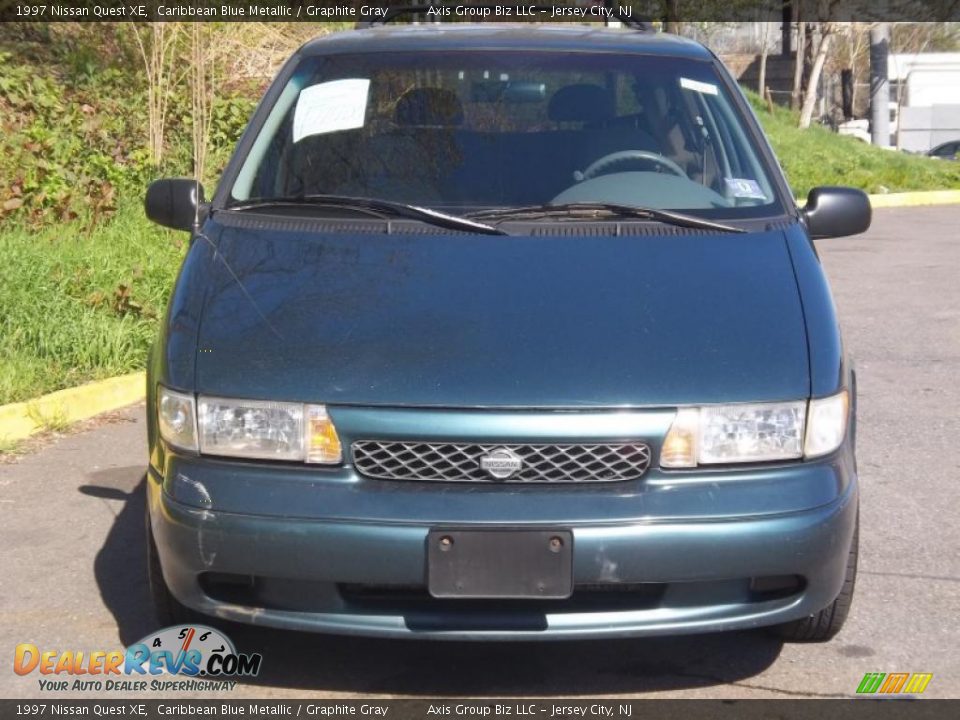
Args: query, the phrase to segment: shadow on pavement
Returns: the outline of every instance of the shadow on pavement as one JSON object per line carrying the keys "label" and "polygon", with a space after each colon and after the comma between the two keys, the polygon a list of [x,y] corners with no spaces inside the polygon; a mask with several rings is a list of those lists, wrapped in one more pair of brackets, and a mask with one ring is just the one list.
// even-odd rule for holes
{"label": "shadow on pavement", "polygon": [[[93,570],[104,604],[112,613],[117,624],[119,639],[124,646],[133,644],[149,632],[156,629],[147,583],[144,523],[145,503],[145,476],[143,466],[111,468],[87,474],[88,484],[80,486],[79,491],[85,495],[110,500],[123,500],[123,506],[115,514],[112,526],[94,560]],[[110,504],[111,509],[117,506]]]}
{"label": "shadow on pavement", "polygon": [[[510,696],[638,693],[714,686],[739,681],[763,672],[780,656],[781,642],[765,634],[752,632],[626,640],[526,643],[459,643],[365,639],[309,634],[246,626],[213,619],[209,621],[233,639],[240,652],[260,652],[264,658],[260,676],[242,681],[251,685],[327,692],[446,696]],[[120,641],[127,646],[158,627],[152,615],[146,577],[144,530],[144,476],[142,467],[126,467],[92,473],[80,491],[89,496],[125,501],[94,561],[94,571],[104,603],[116,619]]]}
{"label": "shadow on pavement", "polygon": [[233,625],[223,627],[242,652],[261,652],[265,658],[259,677],[242,681],[248,684],[339,693],[488,697],[628,694],[715,686],[747,679],[766,670],[778,658],[783,643],[763,634],[750,632],[661,638],[558,642],[492,643],[458,643],[415,641],[387,641],[306,634]]}

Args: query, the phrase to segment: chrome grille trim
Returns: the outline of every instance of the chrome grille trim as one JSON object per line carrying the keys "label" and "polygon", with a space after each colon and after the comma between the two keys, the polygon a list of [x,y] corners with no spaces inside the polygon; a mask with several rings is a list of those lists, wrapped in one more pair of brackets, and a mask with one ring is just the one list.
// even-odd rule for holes
{"label": "chrome grille trim", "polygon": [[[362,440],[352,443],[351,448],[354,466],[359,473],[372,479],[415,481],[507,483],[552,483],[617,482],[640,479],[651,463],[650,447],[642,442],[555,444],[509,444],[391,441]],[[508,449],[523,459],[523,466],[516,474],[504,480],[497,480],[481,468],[480,457],[498,449]]]}

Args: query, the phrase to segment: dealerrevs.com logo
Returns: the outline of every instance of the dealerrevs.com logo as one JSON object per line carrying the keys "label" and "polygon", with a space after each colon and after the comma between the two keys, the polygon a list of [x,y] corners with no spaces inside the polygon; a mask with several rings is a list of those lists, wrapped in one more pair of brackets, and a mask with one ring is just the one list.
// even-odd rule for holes
{"label": "dealerrevs.com logo", "polygon": [[170,626],[147,636],[124,650],[96,651],[64,650],[44,650],[31,643],[17,644],[14,656],[14,672],[21,676],[40,675],[38,682],[40,691],[177,691],[215,691],[232,690],[236,683],[232,678],[239,676],[254,677],[260,672],[262,657],[259,653],[246,654],[237,652],[232,641],[217,629],[201,625]]}

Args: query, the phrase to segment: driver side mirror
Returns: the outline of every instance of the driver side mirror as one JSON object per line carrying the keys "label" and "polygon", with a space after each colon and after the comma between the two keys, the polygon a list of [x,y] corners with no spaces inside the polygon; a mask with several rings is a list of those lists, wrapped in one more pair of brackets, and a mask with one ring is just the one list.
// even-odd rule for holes
{"label": "driver side mirror", "polygon": [[204,192],[202,184],[195,180],[187,178],[169,178],[155,181],[148,187],[145,199],[145,213],[150,220],[168,228],[189,231],[193,229],[200,213],[200,207],[204,200]]}
{"label": "driver side mirror", "polygon": [[809,193],[806,205],[802,211],[805,218],[809,234],[812,239],[848,236],[864,232],[871,226],[872,210],[868,196],[861,190],[849,187],[831,186],[814,187]]}

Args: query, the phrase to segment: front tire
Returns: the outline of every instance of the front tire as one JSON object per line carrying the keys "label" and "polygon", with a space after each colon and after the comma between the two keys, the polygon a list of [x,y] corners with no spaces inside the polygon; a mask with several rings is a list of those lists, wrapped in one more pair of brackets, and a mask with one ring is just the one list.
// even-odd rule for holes
{"label": "front tire", "polygon": [[852,604],[858,565],[859,528],[859,517],[858,517],[848,557],[844,581],[840,594],[831,604],[822,610],[808,617],[775,626],[771,629],[783,639],[792,642],[823,642],[828,641],[838,634],[847,619]]}

